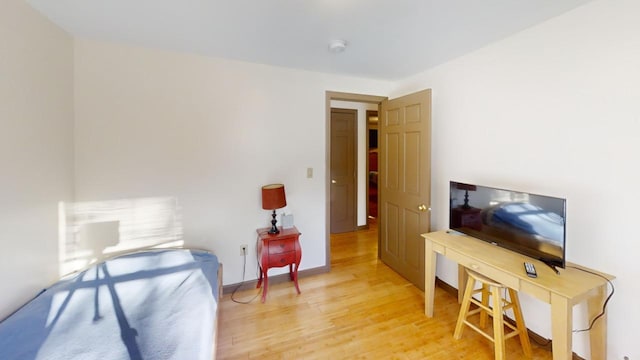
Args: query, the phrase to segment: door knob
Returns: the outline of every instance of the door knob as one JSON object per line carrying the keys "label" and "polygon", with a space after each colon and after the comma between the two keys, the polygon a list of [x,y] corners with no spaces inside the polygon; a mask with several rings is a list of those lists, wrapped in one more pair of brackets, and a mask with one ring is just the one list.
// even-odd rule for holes
{"label": "door knob", "polygon": [[331,182],[332,184],[336,184],[338,182],[334,179],[332,179]]}
{"label": "door knob", "polygon": [[422,212],[428,211],[427,210],[427,206],[423,204],[422,204],[418,206],[418,210]]}

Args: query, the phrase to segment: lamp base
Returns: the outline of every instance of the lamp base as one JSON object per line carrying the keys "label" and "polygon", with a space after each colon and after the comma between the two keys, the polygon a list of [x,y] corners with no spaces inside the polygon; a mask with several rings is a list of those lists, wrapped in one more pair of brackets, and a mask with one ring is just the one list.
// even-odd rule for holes
{"label": "lamp base", "polygon": [[463,209],[469,209],[472,207],[469,204],[468,190],[465,190],[464,203],[461,207]]}
{"label": "lamp base", "polygon": [[276,226],[277,221],[276,218],[276,212],[274,208],[272,215],[272,219],[271,222],[272,226],[270,230],[267,232],[270,234],[277,234],[280,232]]}

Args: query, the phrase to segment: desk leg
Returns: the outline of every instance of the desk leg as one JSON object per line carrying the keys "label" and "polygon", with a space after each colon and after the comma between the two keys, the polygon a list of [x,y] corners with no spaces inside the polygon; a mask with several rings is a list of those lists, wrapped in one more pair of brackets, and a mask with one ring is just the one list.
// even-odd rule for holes
{"label": "desk leg", "polygon": [[433,250],[433,244],[431,240],[425,239],[425,310],[425,315],[428,317],[433,317],[434,309],[434,296],[435,288],[436,268],[436,264],[437,254]]}
{"label": "desk leg", "polygon": [[[468,279],[468,275],[466,269],[463,265],[458,264],[458,303],[462,305],[462,302],[467,283]],[[482,314],[487,314],[484,312],[482,312]],[[484,293],[483,295],[483,300],[484,298]]]}
{"label": "desk leg", "polygon": [[553,360],[572,360],[572,330],[573,320],[572,305],[567,298],[562,297],[553,293],[551,295],[551,311],[552,333],[552,344]]}
{"label": "desk leg", "polygon": [[[606,359],[606,354],[607,318],[606,313],[596,321],[593,327],[590,331],[590,347],[591,359]],[[607,284],[595,289],[595,294],[588,299],[588,317],[589,321],[595,318],[602,311],[602,307],[607,295]]]}

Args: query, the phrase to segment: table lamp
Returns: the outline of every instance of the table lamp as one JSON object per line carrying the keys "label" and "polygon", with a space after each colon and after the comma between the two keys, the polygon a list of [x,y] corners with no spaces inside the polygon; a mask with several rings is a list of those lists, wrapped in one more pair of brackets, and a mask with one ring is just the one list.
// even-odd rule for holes
{"label": "table lamp", "polygon": [[287,205],[286,200],[284,186],[283,184],[270,184],[262,187],[262,208],[266,210],[273,210],[271,224],[272,224],[271,228],[268,233],[271,234],[275,234],[280,233],[276,225],[277,222],[276,217],[276,210],[284,207]]}

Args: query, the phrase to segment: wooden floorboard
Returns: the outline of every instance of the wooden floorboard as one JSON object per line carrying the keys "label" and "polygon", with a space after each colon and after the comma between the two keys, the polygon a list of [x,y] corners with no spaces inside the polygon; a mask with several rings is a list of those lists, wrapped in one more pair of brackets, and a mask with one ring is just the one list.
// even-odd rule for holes
{"label": "wooden floorboard", "polygon": [[[456,297],[436,286],[435,296],[435,316],[430,319],[424,315],[424,294],[377,259],[377,235],[374,223],[371,229],[331,236],[331,272],[298,279],[302,294],[297,294],[291,282],[271,285],[266,303],[262,304],[258,296],[250,304],[240,304],[232,301],[228,293],[221,301],[217,359],[466,359],[481,360],[494,358],[493,345],[487,339],[467,328],[458,342],[452,337],[459,308]],[[525,359],[518,340],[514,338],[507,341],[507,359]],[[550,351],[533,342],[533,359],[552,359]],[[235,294],[234,299],[251,300],[260,290],[246,290]]]}

